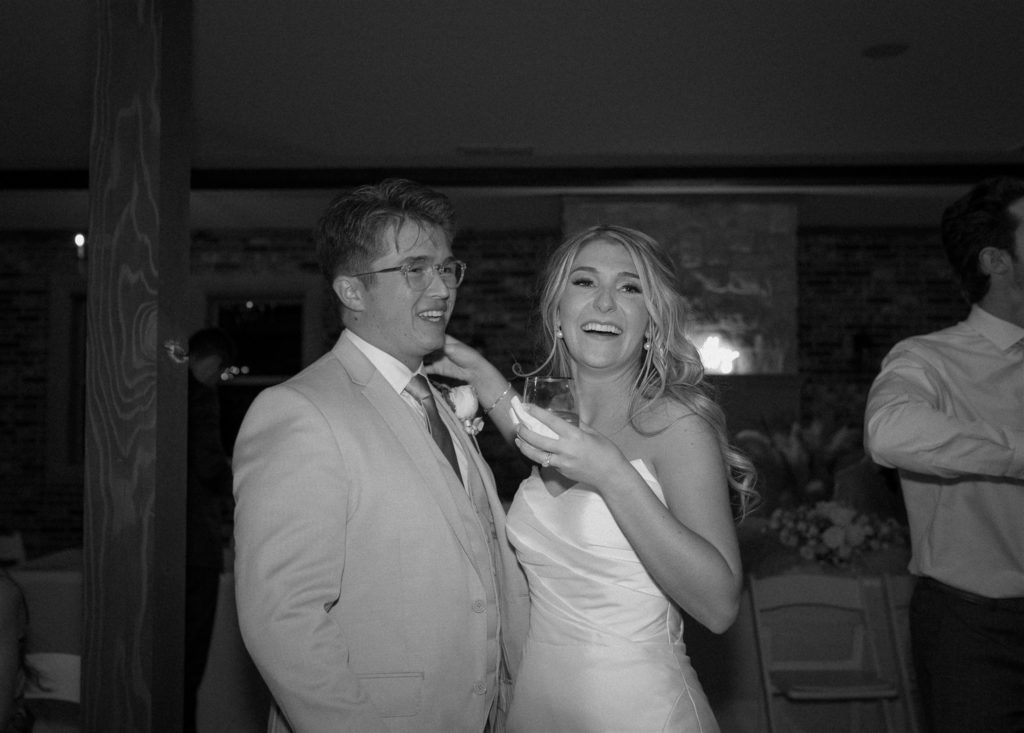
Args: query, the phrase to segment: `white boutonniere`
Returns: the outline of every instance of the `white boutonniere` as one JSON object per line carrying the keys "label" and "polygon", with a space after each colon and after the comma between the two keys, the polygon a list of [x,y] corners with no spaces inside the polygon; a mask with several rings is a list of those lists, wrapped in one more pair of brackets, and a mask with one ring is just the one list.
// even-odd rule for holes
{"label": "white boutonniere", "polygon": [[479,405],[477,397],[473,389],[468,385],[462,385],[449,388],[444,392],[445,397],[456,416],[462,423],[465,430],[470,436],[475,436],[483,429],[484,421],[482,417],[477,416]]}

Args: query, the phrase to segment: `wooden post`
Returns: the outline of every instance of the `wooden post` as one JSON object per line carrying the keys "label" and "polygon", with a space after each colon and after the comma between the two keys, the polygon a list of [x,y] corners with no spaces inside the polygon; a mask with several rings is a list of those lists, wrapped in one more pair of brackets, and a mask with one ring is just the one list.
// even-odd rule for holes
{"label": "wooden post", "polygon": [[83,731],[177,731],[182,727],[186,414],[186,364],[170,357],[170,342],[186,347],[185,321],[189,247],[188,215],[190,160],[191,0],[97,0],[97,65],[90,167],[90,227],[87,247],[88,273],[87,399],[84,522]]}

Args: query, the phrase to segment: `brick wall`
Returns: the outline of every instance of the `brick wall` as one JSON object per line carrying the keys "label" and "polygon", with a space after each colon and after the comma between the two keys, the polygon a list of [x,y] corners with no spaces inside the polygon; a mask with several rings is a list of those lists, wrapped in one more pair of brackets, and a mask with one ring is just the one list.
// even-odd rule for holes
{"label": "brick wall", "polygon": [[[860,421],[865,393],[883,355],[900,337],[936,329],[961,318],[966,310],[951,287],[935,232],[918,230],[876,231],[800,231],[796,244],[797,278],[797,366],[804,383],[801,406],[804,414],[827,412],[855,424]],[[81,481],[68,472],[53,470],[54,450],[48,399],[64,356],[53,357],[51,299],[77,276],[79,266],[69,232],[33,233],[0,233],[0,512],[0,524],[22,530],[30,557],[81,543]],[[534,355],[530,321],[539,267],[559,239],[557,230],[519,233],[464,233],[456,244],[456,253],[470,265],[450,332],[484,350],[507,375],[516,359],[528,366]],[[192,257],[193,275],[204,278],[255,273],[274,277],[315,273],[308,235],[302,232],[221,233],[204,232],[195,234]],[[514,452],[489,430],[481,434],[481,446],[495,467],[500,488],[507,495],[524,471]],[[330,344],[337,332],[333,303],[326,297],[322,346]]]}
{"label": "brick wall", "polygon": [[856,425],[861,422],[868,389],[886,353],[898,340],[913,335],[933,331],[963,319],[969,310],[956,289],[936,230],[810,230],[801,232],[797,254],[799,371],[803,379],[801,406],[805,418],[814,415],[832,416],[836,422]]}
{"label": "brick wall", "polygon": [[65,278],[76,277],[79,265],[72,240],[73,232],[44,233],[0,233],[0,526],[22,530],[28,555],[81,543],[81,484],[77,481],[48,481],[48,387],[51,284],[63,286]]}

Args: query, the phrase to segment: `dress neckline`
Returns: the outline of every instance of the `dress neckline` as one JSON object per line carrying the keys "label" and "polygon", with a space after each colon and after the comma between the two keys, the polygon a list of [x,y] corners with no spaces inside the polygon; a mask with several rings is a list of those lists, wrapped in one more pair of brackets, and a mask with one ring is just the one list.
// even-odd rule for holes
{"label": "dress neckline", "polygon": [[[662,488],[660,483],[653,473],[642,458],[637,458],[629,461],[629,462],[652,489],[662,502],[664,502],[664,497]],[[572,491],[578,492],[583,490],[577,490],[578,482],[566,488],[562,491],[556,494],[552,494],[548,489],[546,484],[540,475],[539,471],[535,468],[532,474],[538,481],[543,492],[547,497],[553,500],[557,500],[566,494]],[[598,495],[594,491],[587,491],[588,494]]]}

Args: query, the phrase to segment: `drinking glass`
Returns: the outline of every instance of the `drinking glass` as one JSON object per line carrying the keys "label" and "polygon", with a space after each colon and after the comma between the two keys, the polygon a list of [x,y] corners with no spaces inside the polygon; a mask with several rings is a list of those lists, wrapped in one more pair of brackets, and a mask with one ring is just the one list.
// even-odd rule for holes
{"label": "drinking glass", "polygon": [[537,405],[550,411],[574,425],[578,425],[579,419],[573,389],[573,379],[565,377],[543,376],[531,376],[526,378],[524,388],[523,399],[525,403]]}

